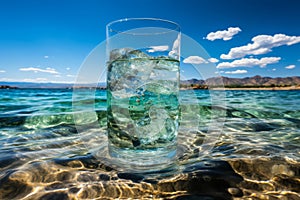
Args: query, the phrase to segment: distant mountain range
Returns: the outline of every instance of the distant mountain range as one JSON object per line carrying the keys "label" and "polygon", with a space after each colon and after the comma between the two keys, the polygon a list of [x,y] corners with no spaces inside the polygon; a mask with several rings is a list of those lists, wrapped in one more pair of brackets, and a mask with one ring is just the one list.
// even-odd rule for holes
{"label": "distant mountain range", "polygon": [[[218,77],[209,78],[205,80],[192,79],[188,80],[181,81],[181,87],[186,88],[199,88],[216,87],[222,86],[235,88],[234,87],[240,88],[238,87],[273,87],[296,86],[300,86],[300,76],[286,77],[279,77],[275,78],[267,77],[256,76],[252,77],[240,78]],[[91,84],[84,84],[76,85],[69,83],[45,83],[23,82],[0,82],[0,88],[9,88],[7,87],[15,88],[13,87],[20,88],[62,88],[85,87],[95,87],[95,85],[101,88],[105,88],[105,83]]]}
{"label": "distant mountain range", "polygon": [[287,77],[279,77],[275,78],[267,77],[262,77],[257,75],[257,76],[242,78],[217,77],[209,78],[205,80],[201,80],[193,79],[180,82],[182,86],[190,86],[194,87],[197,86],[204,87],[208,85],[211,87],[215,87],[222,86],[235,88],[233,87],[276,87],[295,86],[299,86],[300,84],[300,78],[299,76]]}
{"label": "distant mountain range", "polygon": [[105,83],[101,83],[95,84],[97,83],[83,84],[78,84],[76,85],[72,83],[43,83],[25,82],[0,82],[0,88],[2,88],[4,89],[8,87],[13,88],[64,88],[83,87],[94,87],[96,86],[101,88],[105,87]]}

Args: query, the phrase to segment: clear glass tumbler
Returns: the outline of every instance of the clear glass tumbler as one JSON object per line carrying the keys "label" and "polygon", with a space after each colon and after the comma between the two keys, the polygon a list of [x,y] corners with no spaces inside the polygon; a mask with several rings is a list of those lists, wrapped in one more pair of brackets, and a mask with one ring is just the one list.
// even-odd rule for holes
{"label": "clear glass tumbler", "polygon": [[179,68],[180,50],[180,27],[175,23],[167,20],[148,18],[130,18],[112,22],[107,25],[107,42],[106,46],[107,52],[107,112],[108,144],[109,153],[111,157],[118,161],[122,166],[140,170],[155,170],[172,164],[176,155],[179,113],[179,90],[180,72]]}

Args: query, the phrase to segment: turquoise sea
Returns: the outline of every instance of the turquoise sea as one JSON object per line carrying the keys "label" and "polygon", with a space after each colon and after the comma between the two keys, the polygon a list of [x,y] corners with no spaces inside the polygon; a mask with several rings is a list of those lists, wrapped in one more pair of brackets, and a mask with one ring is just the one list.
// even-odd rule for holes
{"label": "turquoise sea", "polygon": [[[300,199],[300,91],[262,91],[258,90],[244,91],[240,90],[230,91],[187,90],[181,92],[181,117],[178,141],[178,156],[173,169],[163,169],[150,173],[135,173],[118,168],[107,159],[105,147],[107,143],[106,134],[106,90],[98,90],[78,89],[74,98],[74,91],[70,89],[2,89],[0,93],[0,199],[44,200],[49,199],[169,199],[221,199]],[[212,102],[211,95],[224,94],[226,99]]]}

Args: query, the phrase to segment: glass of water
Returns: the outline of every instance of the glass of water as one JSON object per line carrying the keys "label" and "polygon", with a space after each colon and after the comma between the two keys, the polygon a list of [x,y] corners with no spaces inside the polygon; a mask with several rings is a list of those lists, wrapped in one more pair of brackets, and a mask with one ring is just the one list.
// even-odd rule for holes
{"label": "glass of water", "polygon": [[107,54],[107,118],[108,140],[108,148],[110,156],[116,160],[120,165],[136,170],[156,170],[173,164],[176,155],[179,113],[179,86],[180,76],[179,72],[180,46],[180,27],[175,23],[167,20],[148,18],[131,18],[119,20],[112,22],[107,25],[107,42],[106,46]]}

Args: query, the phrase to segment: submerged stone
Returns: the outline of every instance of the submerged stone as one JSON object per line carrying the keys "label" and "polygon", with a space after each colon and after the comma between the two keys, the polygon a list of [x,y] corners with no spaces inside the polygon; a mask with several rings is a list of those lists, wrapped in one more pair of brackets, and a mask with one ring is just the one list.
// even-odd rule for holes
{"label": "submerged stone", "polygon": [[144,178],[143,176],[139,174],[129,173],[118,173],[118,177],[121,179],[125,179],[132,180],[134,182],[139,182],[143,180]]}
{"label": "submerged stone", "polygon": [[68,193],[60,192],[51,192],[53,193],[48,193],[44,195],[40,198],[38,199],[41,200],[69,200],[69,198],[67,194]]}

